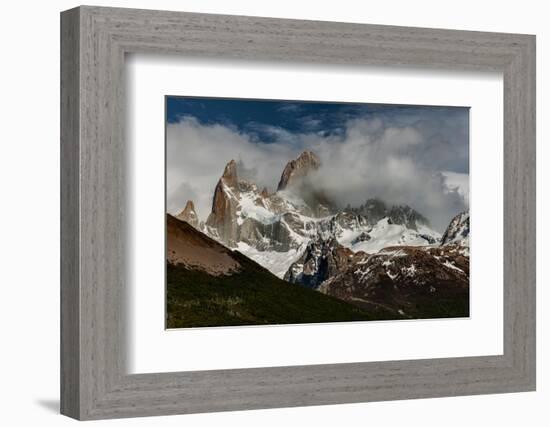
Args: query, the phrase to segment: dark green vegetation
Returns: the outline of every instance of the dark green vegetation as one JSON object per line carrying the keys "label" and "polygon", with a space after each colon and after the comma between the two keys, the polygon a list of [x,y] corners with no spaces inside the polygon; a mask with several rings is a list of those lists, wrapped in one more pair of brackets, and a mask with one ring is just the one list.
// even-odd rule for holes
{"label": "dark green vegetation", "polygon": [[313,323],[324,322],[355,321],[383,319],[392,317],[387,313],[377,313],[376,317],[360,308],[322,293],[283,281],[253,261],[238,252],[232,252],[242,267],[241,271],[228,276],[214,276],[202,271],[189,269],[182,265],[167,264],[167,328],[279,324]]}
{"label": "dark green vegetation", "polygon": [[[450,318],[460,318],[469,316],[469,289],[454,282],[447,283],[434,279],[426,285],[420,286],[404,281],[394,282],[388,278],[383,278],[370,286],[370,300],[355,300],[354,304],[363,308],[376,316],[381,307],[394,313],[394,319],[427,319]],[[438,290],[433,294],[428,289]]]}

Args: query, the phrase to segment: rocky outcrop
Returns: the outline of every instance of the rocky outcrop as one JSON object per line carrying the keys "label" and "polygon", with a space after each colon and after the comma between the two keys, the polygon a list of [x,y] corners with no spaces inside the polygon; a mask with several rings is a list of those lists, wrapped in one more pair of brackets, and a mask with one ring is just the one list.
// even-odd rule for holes
{"label": "rocky outcrop", "polygon": [[260,193],[255,184],[239,178],[236,161],[232,160],[225,167],[223,173],[215,187],[211,212],[207,220],[204,228],[207,233],[228,247],[236,247],[239,242],[243,242],[259,251],[272,250],[283,252],[299,247],[309,235],[311,221],[304,217],[316,217],[313,209],[298,196],[291,193],[269,193],[265,187]]}
{"label": "rocky outcrop", "polygon": [[283,190],[290,186],[297,184],[300,179],[305,177],[312,171],[317,170],[321,164],[319,159],[312,151],[303,151],[298,158],[287,163],[282,173],[277,189],[278,191]]}
{"label": "rocky outcrop", "polygon": [[346,208],[346,211],[364,216],[371,225],[375,224],[387,216],[392,224],[403,225],[410,229],[417,230],[419,225],[425,225],[429,226],[429,222],[427,218],[409,206],[403,204],[399,205],[387,206],[385,202],[376,198],[366,200],[366,202],[358,207],[350,207]]}
{"label": "rocky outcrop", "polygon": [[176,217],[176,218],[180,220],[185,221],[194,227],[199,229],[199,219],[195,209],[193,201],[188,200],[184,208]]}
{"label": "rocky outcrop", "polygon": [[332,236],[340,238],[345,231],[356,230],[362,230],[366,232],[370,231],[371,227],[366,217],[348,212],[340,212],[327,219],[317,222],[317,228],[318,234],[322,236],[326,239]]}
{"label": "rocky outcrop", "polygon": [[217,235],[216,237],[231,247],[236,245],[237,237],[237,209],[239,201],[237,167],[236,162],[232,159],[225,167],[223,173],[216,186],[214,192],[212,208],[211,212],[207,219],[206,224],[209,230]]}
{"label": "rocky outcrop", "polygon": [[469,245],[470,221],[469,212],[462,212],[454,217],[445,231],[441,239],[441,245],[456,244],[463,245],[461,246]]}
{"label": "rocky outcrop", "polygon": [[233,189],[237,189],[238,184],[237,165],[235,160],[230,160],[226,165],[222,174],[221,179],[227,186]]}
{"label": "rocky outcrop", "polygon": [[343,270],[323,282],[319,287],[319,291],[375,312],[380,309],[389,310],[406,318],[461,317],[469,316],[469,257],[458,246],[435,247],[388,247],[375,254],[355,253]]}
{"label": "rocky outcrop", "polygon": [[385,203],[381,200],[376,198],[369,199],[364,203],[357,207],[352,207],[348,205],[345,212],[351,212],[360,215],[364,216],[371,225],[373,225],[383,218],[387,216],[388,209]]}
{"label": "rocky outcrop", "polygon": [[428,220],[422,215],[418,212],[407,205],[397,205],[391,207],[387,215],[391,222],[391,223],[403,225],[409,229],[416,230],[419,225],[429,225]]}
{"label": "rocky outcrop", "polygon": [[283,278],[291,283],[299,284],[309,288],[316,289],[326,280],[342,272],[347,268],[353,257],[353,252],[339,244],[336,239],[332,238],[325,240],[320,238],[308,244],[304,253],[295,263],[293,263]]}

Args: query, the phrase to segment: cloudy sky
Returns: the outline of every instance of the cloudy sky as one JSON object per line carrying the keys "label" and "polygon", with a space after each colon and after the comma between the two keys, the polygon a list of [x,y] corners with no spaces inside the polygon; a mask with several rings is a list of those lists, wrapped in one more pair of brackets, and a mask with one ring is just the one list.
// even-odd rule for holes
{"label": "cloudy sky", "polygon": [[313,179],[341,206],[362,204],[369,197],[378,197],[391,204],[405,203],[419,211],[429,219],[435,229],[442,231],[454,215],[468,207],[469,141],[469,109],[465,107],[420,106],[251,100],[177,97],[166,97],[167,210],[172,213],[178,213],[189,199],[194,201],[199,216],[205,220],[211,208],[213,191],[226,163],[234,158],[238,163],[240,175],[274,191],[285,164],[306,149],[314,152],[321,158],[322,166]]}

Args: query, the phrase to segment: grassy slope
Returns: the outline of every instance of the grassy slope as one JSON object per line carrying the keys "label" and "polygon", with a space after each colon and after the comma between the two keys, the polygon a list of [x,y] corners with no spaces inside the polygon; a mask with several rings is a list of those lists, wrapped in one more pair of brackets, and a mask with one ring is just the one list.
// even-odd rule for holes
{"label": "grassy slope", "polygon": [[[181,265],[167,264],[167,328],[247,325],[309,323],[347,321],[374,320],[373,315],[360,308],[321,293],[288,283],[278,278],[265,269],[238,252],[233,253],[243,267],[241,272],[228,276],[213,276],[200,271],[187,269]],[[384,313],[377,313],[376,319],[386,318]]]}

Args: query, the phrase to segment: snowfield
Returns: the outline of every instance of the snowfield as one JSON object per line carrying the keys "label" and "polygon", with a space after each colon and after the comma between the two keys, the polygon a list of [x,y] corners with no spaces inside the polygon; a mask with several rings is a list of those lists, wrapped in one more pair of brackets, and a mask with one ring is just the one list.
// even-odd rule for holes
{"label": "snowfield", "polygon": [[[418,231],[412,230],[403,225],[390,224],[388,218],[384,218],[371,228],[369,227],[363,227],[355,229],[346,229],[336,238],[339,243],[355,252],[363,251],[369,253],[374,253],[386,247],[393,246],[425,246],[430,243],[420,235],[425,235],[431,237],[437,241],[441,236],[440,234],[423,225],[417,225]],[[367,232],[371,239],[366,241],[354,242],[363,232]]]}
{"label": "snowfield", "polygon": [[245,218],[251,218],[256,220],[263,224],[272,224],[278,220],[279,216],[262,206],[256,205],[257,194],[252,192],[245,193],[241,193],[240,202],[240,208],[237,212],[237,224],[241,226]]}
{"label": "snowfield", "polygon": [[239,242],[237,246],[237,250],[253,260],[280,278],[283,278],[292,263],[299,259],[305,249],[305,246],[297,249],[293,249],[287,252],[267,251],[260,251],[243,242]]}

